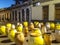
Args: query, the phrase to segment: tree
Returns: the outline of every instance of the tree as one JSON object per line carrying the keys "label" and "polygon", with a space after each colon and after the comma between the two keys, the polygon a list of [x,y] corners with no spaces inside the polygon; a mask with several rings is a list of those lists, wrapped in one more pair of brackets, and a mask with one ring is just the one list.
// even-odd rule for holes
{"label": "tree", "polygon": [[20,0],[14,0],[15,2],[15,4],[20,4]]}

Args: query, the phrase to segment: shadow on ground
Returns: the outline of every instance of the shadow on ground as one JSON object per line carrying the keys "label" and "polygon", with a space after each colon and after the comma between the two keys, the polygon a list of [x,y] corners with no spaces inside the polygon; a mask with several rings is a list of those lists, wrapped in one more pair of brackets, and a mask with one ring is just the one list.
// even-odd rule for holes
{"label": "shadow on ground", "polygon": [[1,41],[1,43],[10,43],[13,42],[8,39]]}
{"label": "shadow on ground", "polygon": [[60,43],[60,42],[58,42],[55,40],[51,42],[53,43]]}
{"label": "shadow on ground", "polygon": [[6,38],[8,36],[4,36],[0,35],[0,38]]}
{"label": "shadow on ground", "polygon": [[13,45],[17,45],[15,44],[10,44]]}

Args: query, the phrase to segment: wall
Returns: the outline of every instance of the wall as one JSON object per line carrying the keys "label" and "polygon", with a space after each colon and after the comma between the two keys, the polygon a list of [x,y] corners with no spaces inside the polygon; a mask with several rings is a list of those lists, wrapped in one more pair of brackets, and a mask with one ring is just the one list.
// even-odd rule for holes
{"label": "wall", "polygon": [[41,6],[37,6],[33,7],[32,5],[32,20],[42,20],[42,7]]}
{"label": "wall", "polygon": [[50,20],[54,21],[55,19],[55,4],[56,4],[60,3],[60,0],[55,0],[51,1],[42,3],[41,4],[42,7],[48,5],[49,7],[49,20]]}

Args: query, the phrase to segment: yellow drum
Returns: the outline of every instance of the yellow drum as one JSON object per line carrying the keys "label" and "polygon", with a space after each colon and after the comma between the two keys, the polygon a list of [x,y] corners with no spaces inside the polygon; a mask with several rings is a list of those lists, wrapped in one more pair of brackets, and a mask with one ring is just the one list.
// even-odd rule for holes
{"label": "yellow drum", "polygon": [[28,34],[28,27],[24,27],[24,34],[26,38]]}
{"label": "yellow drum", "polygon": [[49,30],[50,28],[50,23],[48,22],[46,22],[46,26]]}
{"label": "yellow drum", "polygon": [[14,38],[15,40],[15,35],[17,32],[16,28],[15,30],[15,25],[12,25],[12,29],[9,31],[8,36],[11,41],[15,41]]}
{"label": "yellow drum", "polygon": [[17,26],[17,30],[18,32],[22,32],[23,28],[23,25],[21,24]]}
{"label": "yellow drum", "polygon": [[5,33],[6,29],[6,28],[3,24],[3,26],[1,26],[1,31],[0,29],[1,34],[6,35],[6,31]]}
{"label": "yellow drum", "polygon": [[51,39],[50,34],[44,34],[44,40],[46,45],[51,45]]}
{"label": "yellow drum", "polygon": [[56,30],[60,30],[60,24],[58,24],[60,23],[56,24]]}
{"label": "yellow drum", "polygon": [[57,42],[60,42],[60,23],[57,23],[56,25],[55,34],[55,38]]}
{"label": "yellow drum", "polygon": [[32,31],[34,28],[34,24],[31,22],[29,26],[29,30]]}
{"label": "yellow drum", "polygon": [[[15,41],[16,45],[23,45],[24,42],[25,42],[25,38],[23,32],[17,32],[16,34]],[[25,45],[27,43],[24,44]]]}
{"label": "yellow drum", "polygon": [[35,27],[38,27],[39,22],[37,21],[35,21],[34,24]]}
{"label": "yellow drum", "polygon": [[50,24],[50,28],[54,30],[55,29],[55,25],[56,24],[52,23]]}
{"label": "yellow drum", "polygon": [[44,45],[44,41],[42,37],[42,35],[40,29],[36,28],[36,30],[35,28],[33,32],[31,32],[30,38],[29,42],[30,40],[29,45]]}
{"label": "yellow drum", "polygon": [[7,36],[9,32],[11,29],[11,25],[13,24],[9,23],[6,25],[6,34]]}
{"label": "yellow drum", "polygon": [[6,26],[9,28],[11,28],[11,23],[8,23]]}
{"label": "yellow drum", "polygon": [[15,34],[17,31],[12,29],[9,33],[8,36],[11,41],[14,41],[15,35]]}
{"label": "yellow drum", "polygon": [[25,27],[28,27],[28,22],[23,22],[23,26]]}

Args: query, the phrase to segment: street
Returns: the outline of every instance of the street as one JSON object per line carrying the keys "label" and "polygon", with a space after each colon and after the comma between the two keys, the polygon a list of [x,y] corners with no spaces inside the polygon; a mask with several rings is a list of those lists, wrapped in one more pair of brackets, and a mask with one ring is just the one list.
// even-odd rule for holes
{"label": "street", "polygon": [[[15,43],[10,41],[8,37],[3,35],[0,35],[0,45],[17,45]],[[60,45],[60,43],[58,43],[54,41],[53,42],[51,45]],[[25,43],[24,45],[26,45]]]}
{"label": "street", "polygon": [[15,43],[10,41],[8,37],[6,36],[0,35],[0,45],[15,45]]}

